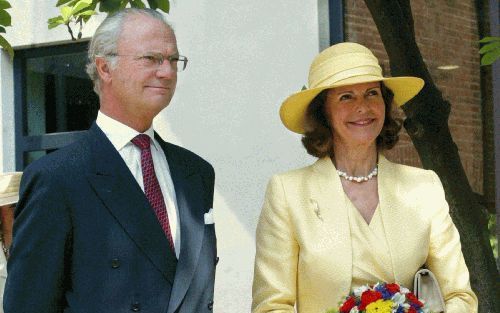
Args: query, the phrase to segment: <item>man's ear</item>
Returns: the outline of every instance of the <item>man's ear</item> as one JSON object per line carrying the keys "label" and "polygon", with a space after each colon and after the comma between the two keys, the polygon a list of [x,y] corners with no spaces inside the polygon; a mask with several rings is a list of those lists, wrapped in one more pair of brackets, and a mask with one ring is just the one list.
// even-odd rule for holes
{"label": "man's ear", "polygon": [[109,83],[111,80],[111,69],[109,65],[107,60],[103,57],[96,57],[95,59],[96,69],[101,81],[104,82]]}

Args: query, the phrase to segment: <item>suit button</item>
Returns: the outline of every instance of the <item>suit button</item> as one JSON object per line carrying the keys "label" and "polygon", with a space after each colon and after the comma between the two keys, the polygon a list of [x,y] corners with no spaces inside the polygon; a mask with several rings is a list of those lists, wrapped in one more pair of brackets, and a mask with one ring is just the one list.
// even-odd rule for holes
{"label": "suit button", "polygon": [[207,304],[209,305],[207,306],[209,310],[212,310],[213,309],[213,305],[214,303],[215,302],[211,301]]}
{"label": "suit button", "polygon": [[213,264],[217,265],[219,261],[219,257],[216,257],[215,259],[215,263]]}
{"label": "suit button", "polygon": [[118,268],[120,265],[120,260],[116,258],[114,259],[112,259],[111,262],[111,267],[114,269]]}
{"label": "suit button", "polygon": [[139,302],[134,302],[131,307],[131,311],[135,312],[139,312],[140,310],[140,306]]}

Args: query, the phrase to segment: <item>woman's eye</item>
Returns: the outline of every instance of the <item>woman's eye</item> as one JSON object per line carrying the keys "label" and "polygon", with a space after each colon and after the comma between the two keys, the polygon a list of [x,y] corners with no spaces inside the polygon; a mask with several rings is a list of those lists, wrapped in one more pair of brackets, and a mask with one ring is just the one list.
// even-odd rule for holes
{"label": "woman's eye", "polygon": [[368,93],[369,96],[375,96],[379,95],[379,91],[377,90],[370,90]]}
{"label": "woman's eye", "polygon": [[345,95],[341,95],[339,99],[341,101],[350,100],[352,98],[350,94],[343,94]]}

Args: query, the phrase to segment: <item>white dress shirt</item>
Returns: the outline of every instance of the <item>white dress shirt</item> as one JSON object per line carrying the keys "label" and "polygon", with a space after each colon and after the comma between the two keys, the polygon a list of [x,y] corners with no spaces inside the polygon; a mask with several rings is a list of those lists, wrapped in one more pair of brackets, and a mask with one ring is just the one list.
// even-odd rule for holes
{"label": "white dress shirt", "polygon": [[[144,193],[144,187],[141,163],[141,150],[130,141],[140,133],[124,124],[110,117],[99,111],[97,116],[96,123],[111,142],[123,159]],[[152,126],[143,133],[147,135],[151,138],[151,150],[155,172],[157,178],[160,185],[167,210],[170,228],[177,258],[179,258],[180,246],[181,241],[180,232],[179,217],[174,186],[166,157],[163,150],[154,138],[154,131]]]}

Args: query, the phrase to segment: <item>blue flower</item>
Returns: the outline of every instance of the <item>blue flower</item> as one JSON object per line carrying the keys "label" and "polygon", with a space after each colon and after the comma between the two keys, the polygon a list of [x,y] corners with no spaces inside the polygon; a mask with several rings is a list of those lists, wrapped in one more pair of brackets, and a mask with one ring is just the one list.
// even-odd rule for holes
{"label": "blue flower", "polygon": [[390,300],[392,297],[392,295],[390,291],[386,288],[384,283],[378,285],[374,288],[375,290],[380,292],[381,293],[384,300]]}
{"label": "blue flower", "polygon": [[395,313],[404,313],[404,309],[403,306],[398,306],[397,311],[396,309]]}

